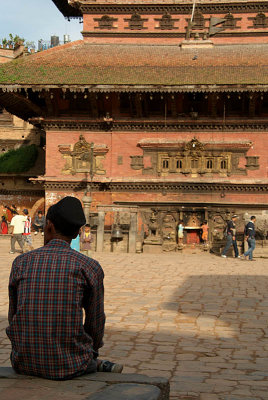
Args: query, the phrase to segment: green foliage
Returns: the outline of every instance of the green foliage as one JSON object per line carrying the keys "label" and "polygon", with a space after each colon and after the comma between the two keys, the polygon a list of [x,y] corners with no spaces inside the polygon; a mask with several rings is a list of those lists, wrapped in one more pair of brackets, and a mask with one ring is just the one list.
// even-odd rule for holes
{"label": "green foliage", "polygon": [[37,145],[30,145],[28,146],[23,146],[16,150],[11,150],[4,154],[0,156],[0,173],[19,173],[26,172],[33,167],[36,161],[38,154]]}
{"label": "green foliage", "polygon": [[10,33],[9,35],[9,39],[5,38],[2,39],[2,45],[9,45],[14,46],[19,43],[19,42],[24,43],[25,39],[20,37],[19,35],[14,35]]}

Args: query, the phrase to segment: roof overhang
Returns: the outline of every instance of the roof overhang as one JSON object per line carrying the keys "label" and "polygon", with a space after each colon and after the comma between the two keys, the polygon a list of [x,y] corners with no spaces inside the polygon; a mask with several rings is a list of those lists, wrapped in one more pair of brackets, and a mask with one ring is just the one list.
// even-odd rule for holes
{"label": "roof overhang", "polygon": [[104,92],[102,93],[113,92],[118,93],[123,92],[134,93],[138,93],[142,92],[147,93],[157,92],[162,93],[172,93],[201,92],[208,93],[253,92],[268,92],[268,85],[240,85],[233,84],[225,85],[207,85],[203,84],[197,85],[140,85],[137,84],[133,85],[52,85],[19,85],[14,84],[10,85],[0,85],[0,94],[2,95],[10,93],[19,93],[23,91],[31,90],[35,92],[49,91],[55,89],[59,89],[63,92],[69,91],[75,93],[80,93],[88,92],[97,93]]}
{"label": "roof overhang", "polygon": [[73,18],[82,17],[82,15],[81,11],[77,8],[75,8],[69,4],[68,0],[52,0],[61,13],[67,18]]}

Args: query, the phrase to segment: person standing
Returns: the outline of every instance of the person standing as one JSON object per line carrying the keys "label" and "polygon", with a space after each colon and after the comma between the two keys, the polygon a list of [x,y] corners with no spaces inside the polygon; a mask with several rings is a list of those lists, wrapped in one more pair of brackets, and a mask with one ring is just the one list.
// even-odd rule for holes
{"label": "person standing", "polygon": [[1,234],[8,234],[8,224],[5,216],[2,216],[1,227]]}
{"label": "person standing", "polygon": [[201,226],[202,232],[202,239],[205,247],[207,245],[208,237],[208,233],[209,227],[207,223],[207,219],[206,221],[205,219]]}
{"label": "person standing", "polygon": [[25,222],[24,232],[23,235],[24,240],[24,244],[26,244],[29,246],[30,250],[33,250],[34,248],[32,244],[31,229],[31,218],[29,215],[28,209],[24,209],[23,211],[23,215],[27,218]]}
{"label": "person standing", "polygon": [[183,231],[184,231],[183,221],[181,220],[179,221],[178,230],[178,243],[181,247],[183,245],[183,241],[184,235]]}
{"label": "person standing", "polygon": [[41,231],[43,236],[44,234],[44,230],[45,218],[42,212],[43,211],[38,211],[37,215],[35,216],[34,223],[32,225],[35,231],[35,235],[37,235],[38,231]]}
{"label": "person standing", "polygon": [[11,236],[11,247],[10,254],[14,254],[15,252],[15,245],[16,241],[17,241],[23,253],[24,247],[24,242],[23,235],[25,227],[25,223],[27,219],[28,218],[24,215],[20,215],[18,214],[13,217],[11,221],[10,226],[11,232],[10,230]]}
{"label": "person standing", "polygon": [[81,252],[89,257],[91,257],[91,243],[93,242],[93,238],[91,232],[91,228],[89,224],[86,224],[83,230],[83,228],[82,227],[81,238],[80,237],[81,245]]}
{"label": "person standing", "polygon": [[249,261],[256,261],[254,260],[253,259],[253,252],[256,246],[255,235],[256,234],[255,227],[256,218],[255,216],[251,216],[250,220],[245,227],[245,239],[247,240],[248,244],[248,250],[243,254],[242,258],[245,259],[247,258],[245,257],[249,257]]}
{"label": "person standing", "polygon": [[226,255],[231,246],[233,245],[234,250],[235,254],[235,258],[240,258],[237,245],[236,236],[236,225],[235,223],[238,217],[237,215],[233,215],[230,221],[227,222],[227,232],[226,230],[227,235],[227,239],[225,247],[221,256],[224,258],[228,257]]}

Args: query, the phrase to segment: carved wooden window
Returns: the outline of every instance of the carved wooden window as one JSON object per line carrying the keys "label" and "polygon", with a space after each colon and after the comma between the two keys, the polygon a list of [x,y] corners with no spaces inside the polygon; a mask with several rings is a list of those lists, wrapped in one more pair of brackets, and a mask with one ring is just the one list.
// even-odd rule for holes
{"label": "carved wooden window", "polygon": [[194,29],[203,29],[205,26],[205,20],[201,12],[197,10],[195,13],[193,20],[194,25],[193,28]]}
{"label": "carved wooden window", "polygon": [[100,18],[95,18],[94,21],[98,22],[98,27],[95,29],[107,30],[116,29],[116,28],[113,24],[113,23],[118,20],[115,18],[113,18],[107,15],[105,15]]}
{"label": "carved wooden window", "polygon": [[263,28],[268,27],[267,19],[268,21],[268,19],[264,13],[259,13],[253,20],[253,27],[256,28]]}
{"label": "carved wooden window", "polygon": [[141,30],[146,29],[148,28],[144,27],[144,22],[148,21],[148,19],[144,19],[138,14],[133,14],[130,19],[125,19],[125,21],[129,23],[129,26],[125,29],[136,30]]}
{"label": "carved wooden window", "polygon": [[224,18],[227,20],[224,23],[224,28],[229,29],[235,29],[236,27],[236,20],[233,15],[229,13],[230,14],[227,14]]}

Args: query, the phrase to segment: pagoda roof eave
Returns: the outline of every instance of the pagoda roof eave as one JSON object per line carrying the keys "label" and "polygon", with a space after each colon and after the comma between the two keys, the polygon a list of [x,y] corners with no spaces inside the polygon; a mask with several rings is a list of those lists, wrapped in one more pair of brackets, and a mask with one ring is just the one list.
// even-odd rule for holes
{"label": "pagoda roof eave", "polygon": [[6,93],[19,93],[24,90],[31,90],[34,92],[49,91],[55,89],[59,89],[64,92],[69,91],[75,93],[80,92],[84,93],[86,91],[94,93],[121,92],[165,92],[169,93],[197,92],[247,92],[268,92],[268,85],[264,84],[235,84],[217,85],[215,84],[211,85],[199,84],[171,85],[156,85],[152,84],[146,85],[135,84],[129,85],[74,85],[59,85],[55,84],[47,85],[36,85],[22,84],[2,85],[0,87],[0,91],[2,92],[2,96]]}
{"label": "pagoda roof eave", "polygon": [[82,15],[81,11],[77,8],[72,7],[68,2],[67,0],[52,0],[55,5],[63,15],[64,17],[69,18],[75,18],[82,17]]}

